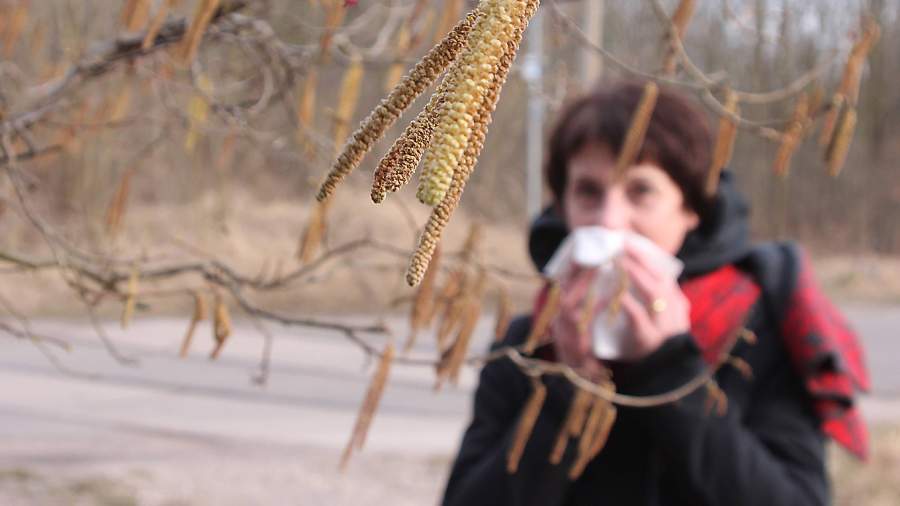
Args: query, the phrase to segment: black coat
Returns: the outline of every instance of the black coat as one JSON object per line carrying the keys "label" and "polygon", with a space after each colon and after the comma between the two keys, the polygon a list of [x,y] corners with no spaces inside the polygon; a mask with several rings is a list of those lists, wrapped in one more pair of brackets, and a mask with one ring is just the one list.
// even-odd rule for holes
{"label": "black coat", "polygon": [[[707,390],[701,389],[674,404],[651,408],[621,408],[606,446],[574,483],[567,475],[577,449],[571,441],[561,464],[549,464],[550,452],[573,395],[573,387],[562,377],[543,378],[549,393],[515,475],[506,473],[506,457],[521,409],[532,391],[529,381],[509,359],[493,361],[483,368],[475,396],[473,417],[449,477],[442,505],[446,506],[555,505],[733,505],[796,506],[829,504],[829,489],[825,464],[825,440],[807,390],[791,365],[778,325],[795,275],[797,256],[793,247],[786,245],[751,246],[747,239],[747,208],[726,175],[721,186],[716,217],[688,237],[679,255],[686,264],[684,280],[732,263],[753,276],[763,294],[752,308],[747,325],[759,337],[756,346],[741,341],[731,353],[749,363],[754,375],[750,380],[731,367],[720,368],[715,378],[729,400],[725,416],[706,413]],[[619,364],[613,373],[619,393],[646,395],[668,391],[698,375],[707,366],[691,335],[672,336],[661,348],[638,363]],[[541,269],[567,232],[559,220],[546,212],[531,230],[530,247],[535,264]],[[521,344],[530,330],[530,316],[514,320],[501,346]]]}

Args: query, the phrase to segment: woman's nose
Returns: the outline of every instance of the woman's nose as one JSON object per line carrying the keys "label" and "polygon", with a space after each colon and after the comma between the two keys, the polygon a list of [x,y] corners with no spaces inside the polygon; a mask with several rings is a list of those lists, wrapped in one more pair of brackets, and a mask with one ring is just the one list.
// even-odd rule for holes
{"label": "woman's nose", "polygon": [[629,223],[627,202],[621,191],[609,191],[606,196],[603,203],[598,210],[597,222],[602,227],[615,230],[618,229],[626,229]]}

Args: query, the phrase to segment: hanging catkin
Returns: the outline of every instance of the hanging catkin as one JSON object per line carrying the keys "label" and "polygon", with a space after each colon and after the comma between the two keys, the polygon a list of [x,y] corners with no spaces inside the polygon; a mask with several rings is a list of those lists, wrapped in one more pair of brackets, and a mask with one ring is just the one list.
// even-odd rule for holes
{"label": "hanging catkin", "polygon": [[373,375],[365,396],[361,405],[352,433],[341,458],[340,469],[344,470],[353,452],[361,450],[365,442],[369,428],[376,412],[388,380],[393,359],[395,354],[394,342],[388,342],[382,354],[377,368]]}
{"label": "hanging catkin", "polygon": [[616,167],[616,177],[621,177],[629,167],[634,164],[643,145],[646,133],[655,108],[659,92],[659,86],[654,82],[650,81],[645,84],[644,90],[631,119],[631,123],[618,156]]}
{"label": "hanging catkin", "polygon": [[532,378],[532,392],[522,411],[510,448],[507,455],[507,464],[506,469],[509,474],[515,474],[522,456],[535,424],[540,414],[546,395],[546,388],[539,378]]}
{"label": "hanging catkin", "polygon": [[182,343],[179,355],[181,358],[185,358],[188,354],[190,348],[197,324],[206,318],[207,309],[206,308],[206,303],[202,293],[196,290],[192,295],[194,303],[194,309],[192,317]]}

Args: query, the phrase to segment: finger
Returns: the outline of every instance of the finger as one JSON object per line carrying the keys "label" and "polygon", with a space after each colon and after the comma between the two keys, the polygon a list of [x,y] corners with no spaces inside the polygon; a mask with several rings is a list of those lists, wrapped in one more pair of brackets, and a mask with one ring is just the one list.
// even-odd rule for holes
{"label": "finger", "polygon": [[586,269],[582,268],[574,279],[572,279],[568,286],[563,286],[563,304],[566,308],[573,309],[579,307],[593,285],[596,277],[596,270],[592,269]]}
{"label": "finger", "polygon": [[646,301],[651,301],[666,295],[665,288],[659,280],[653,277],[644,269],[628,257],[621,259],[621,265],[630,282],[636,289],[641,298]]}
{"label": "finger", "polygon": [[633,242],[625,241],[624,258],[629,258],[643,270],[652,278],[661,281],[669,277],[661,268],[658,264],[651,259],[647,252],[635,246]]}
{"label": "finger", "polygon": [[655,327],[645,306],[640,303],[631,293],[626,293],[622,299],[622,307],[632,324],[632,328],[637,336],[651,335],[654,331]]}

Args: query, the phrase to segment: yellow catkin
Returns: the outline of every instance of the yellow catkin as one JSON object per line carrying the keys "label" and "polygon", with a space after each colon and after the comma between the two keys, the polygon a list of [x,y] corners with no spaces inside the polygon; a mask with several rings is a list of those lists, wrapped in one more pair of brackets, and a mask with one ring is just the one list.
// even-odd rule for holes
{"label": "yellow catkin", "polygon": [[197,79],[197,87],[199,91],[190,98],[187,106],[188,128],[184,143],[184,148],[187,153],[192,153],[201,137],[202,132],[208,121],[209,113],[209,104],[206,97],[212,94],[213,88],[212,82],[207,76],[200,74]]}
{"label": "yellow catkin", "polygon": [[213,335],[215,344],[210,356],[213,360],[218,358],[222,350],[227,339],[230,335],[232,331],[230,317],[227,306],[222,297],[217,294],[215,298],[215,303],[213,327]]}
{"label": "yellow catkin", "polygon": [[411,308],[409,337],[404,347],[404,351],[408,351],[413,347],[419,331],[424,328],[430,315],[434,311],[435,299],[435,286],[437,282],[437,275],[440,269],[439,264],[440,250],[437,250],[422,282],[417,289]]}
{"label": "yellow catkin", "polygon": [[598,292],[597,285],[593,284],[589,290],[584,300],[577,326],[578,335],[586,335],[588,332],[591,324],[594,320],[595,310],[598,303]]}
{"label": "yellow catkin", "polygon": [[634,164],[643,144],[647,129],[653,114],[659,92],[659,86],[651,81],[646,83],[642,96],[633,114],[629,128],[617,159],[616,170],[617,177],[621,177],[627,169]]}
{"label": "yellow catkin", "polygon": [[130,32],[135,32],[143,29],[147,21],[150,9],[150,0],[129,0],[123,11],[122,19],[123,27]]}
{"label": "yellow catkin", "polygon": [[789,171],[791,159],[801,141],[804,128],[808,114],[808,98],[805,94],[801,94],[798,99],[794,109],[791,121],[787,129],[782,136],[782,141],[776,154],[773,166],[773,171],[778,175],[784,177]]}
{"label": "yellow catkin", "polygon": [[497,312],[494,331],[494,342],[501,342],[505,337],[511,321],[512,313],[512,309],[507,290],[502,286],[498,288],[497,305]]}
{"label": "yellow catkin", "polygon": [[551,464],[558,465],[562,460],[570,437],[577,437],[583,429],[588,410],[591,406],[592,395],[587,391],[577,387],[565,419],[559,430],[556,441],[552,450],[549,460]]}
{"label": "yellow catkin", "polygon": [[829,173],[833,177],[837,177],[845,164],[854,133],[857,120],[857,114],[855,108],[851,106],[847,106],[842,113],[834,136],[831,143],[828,147],[826,154],[826,161]]}
{"label": "yellow catkin", "polygon": [[480,16],[468,37],[466,51],[460,55],[461,64],[455,68],[457,75],[447,77],[452,78],[453,86],[447,93],[441,104],[433,140],[423,156],[425,167],[419,181],[417,199],[430,206],[437,206],[449,190],[453,176],[465,152],[479,112],[484,106],[484,97],[493,83],[500,59],[506,50],[506,44],[511,38],[515,29],[512,9],[523,2],[514,0],[482,0],[479,5]]}
{"label": "yellow catkin", "polygon": [[624,269],[619,264],[616,267],[618,278],[618,284],[614,294],[609,303],[607,313],[608,322],[611,323],[615,321],[622,309],[622,300],[628,292],[630,284],[630,280]]}
{"label": "yellow catkin", "polygon": [[180,62],[185,66],[189,66],[194,59],[201,40],[215,12],[219,5],[220,0],[200,0],[196,7],[192,21],[182,41],[180,52]]}
{"label": "yellow catkin", "polygon": [[154,45],[156,38],[164,23],[169,12],[174,6],[176,0],[165,0],[160,2],[159,6],[151,21],[142,41],[142,49],[146,50]]}
{"label": "yellow catkin", "polygon": [[473,25],[476,15],[473,11],[464,19],[437,45],[426,54],[400,82],[396,88],[364,119],[346,144],[335,162],[317,194],[317,199],[321,201],[327,199],[335,190],[338,184],[357,167],[365,155],[393,124],[399,116],[437,77],[454,60],[465,45],[467,36]]}
{"label": "yellow catkin", "polygon": [[607,402],[604,409],[596,430],[591,436],[591,444],[589,450],[589,458],[594,459],[602,450],[605,446],[612,428],[615,422],[617,415],[617,408],[611,403]]}
{"label": "yellow catkin", "polygon": [[545,302],[534,322],[532,326],[531,331],[526,340],[523,349],[524,352],[530,354],[536,349],[539,343],[547,333],[551,323],[558,313],[561,294],[560,284],[556,282],[552,282]]}
{"label": "yellow catkin", "polygon": [[546,388],[539,378],[532,379],[532,392],[522,411],[510,448],[507,454],[507,464],[506,469],[509,474],[513,474],[517,472],[518,466],[532,432],[534,426],[539,416],[546,397]]}
{"label": "yellow catkin", "polygon": [[590,414],[588,415],[578,443],[577,454],[576,458],[569,471],[569,479],[574,481],[582,474],[585,468],[592,458],[591,451],[593,449],[594,437],[603,426],[603,421],[605,417],[605,413],[610,407],[609,402],[600,397],[596,396],[591,404]]}
{"label": "yellow catkin", "polygon": [[125,329],[128,327],[133,316],[135,308],[138,290],[139,276],[139,269],[136,267],[131,270],[127,283],[125,295],[126,297],[121,317],[121,328]]}
{"label": "yellow catkin", "polygon": [[361,85],[364,74],[364,69],[361,59],[355,58],[345,72],[340,86],[338,103],[335,110],[333,136],[333,140],[336,151],[335,156],[339,155],[346,140],[349,132],[349,126],[354,114],[359,98]]}
{"label": "yellow catkin", "polygon": [[[723,114],[719,119],[718,131],[714,148],[711,165],[707,174],[706,187],[706,194],[711,196],[717,192],[718,184],[722,170],[726,167],[732,157],[737,131],[737,123],[731,118]],[[739,114],[738,96],[734,91],[729,89],[726,94],[723,106],[726,111],[735,115]]]}
{"label": "yellow catkin", "polygon": [[528,22],[537,10],[539,0],[527,0],[521,14],[512,25],[514,29],[514,35],[507,43],[505,52],[500,60],[498,68],[494,75],[494,79],[485,96],[485,106],[481,108],[475,122],[472,138],[468,144],[461,165],[454,172],[450,187],[445,197],[433,210],[423,232],[420,236],[417,247],[410,261],[406,276],[407,283],[413,286],[419,283],[444,230],[459,203],[465,186],[474,169],[484,144],[484,140],[503,84],[507,78],[509,70],[518,50],[518,46]]}
{"label": "yellow catkin", "polygon": [[196,291],[192,294],[194,302],[194,309],[192,317],[185,335],[183,339],[181,348],[179,354],[181,358],[187,357],[196,327],[198,323],[206,318],[206,303],[202,293],[198,291]]}
{"label": "yellow catkin", "polygon": [[[696,4],[695,0],[681,0],[672,16],[671,21],[676,34],[679,39],[682,39],[686,31],[687,26],[693,14]],[[673,46],[674,41],[670,40],[667,45],[666,54],[663,65],[663,71],[664,75],[673,75],[677,67],[677,54]]]}
{"label": "yellow catkin", "polygon": [[106,218],[106,230],[109,235],[116,235],[120,230],[130,191],[130,187],[133,170],[129,169],[124,171],[115,193],[107,209]]}
{"label": "yellow catkin", "polygon": [[318,251],[326,231],[327,225],[327,214],[330,207],[331,200],[327,200],[323,202],[315,202],[309,216],[303,233],[301,237],[297,255],[298,258],[303,265],[309,264],[313,259]]}
{"label": "yellow catkin", "polygon": [[378,366],[373,376],[359,411],[351,436],[343,453],[340,464],[340,469],[344,470],[353,451],[362,449],[371,423],[379,404],[388,380],[391,366],[395,353],[393,342],[389,342],[382,353]]}

